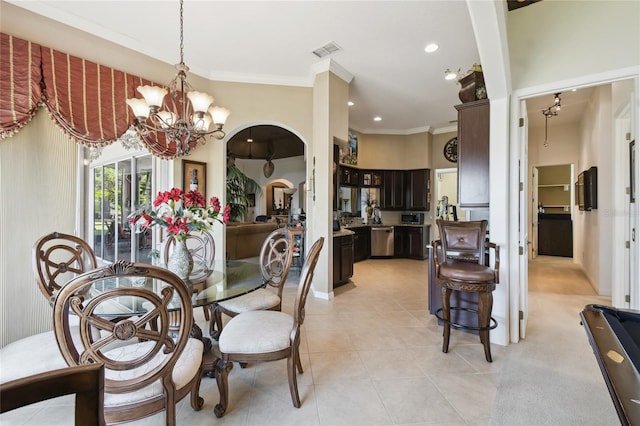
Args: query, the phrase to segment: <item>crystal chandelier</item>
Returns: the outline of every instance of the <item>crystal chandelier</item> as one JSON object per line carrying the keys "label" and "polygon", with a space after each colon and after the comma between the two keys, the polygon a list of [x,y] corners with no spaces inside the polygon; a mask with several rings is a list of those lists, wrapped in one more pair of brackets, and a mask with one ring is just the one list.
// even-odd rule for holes
{"label": "crystal chandelier", "polygon": [[135,115],[135,127],[141,137],[146,137],[153,133],[161,133],[165,135],[167,145],[174,141],[177,156],[188,155],[192,146],[206,142],[206,136],[211,135],[218,139],[222,139],[225,135],[223,128],[230,111],[224,107],[213,106],[214,98],[207,93],[195,91],[187,81],[187,73],[189,69],[184,62],[183,23],[183,0],[180,0],[180,63],[175,65],[178,72],[167,88],[155,86],[140,86],[136,89],[145,99],[134,98],[125,100]]}

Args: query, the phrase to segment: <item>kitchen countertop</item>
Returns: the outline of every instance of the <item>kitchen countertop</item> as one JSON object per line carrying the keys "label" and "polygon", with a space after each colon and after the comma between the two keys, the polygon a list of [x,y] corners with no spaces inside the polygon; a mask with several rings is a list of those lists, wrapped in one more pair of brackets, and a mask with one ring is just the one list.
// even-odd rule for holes
{"label": "kitchen countertop", "polygon": [[389,226],[416,227],[429,227],[432,225],[430,224],[411,224],[391,223],[384,223],[380,224],[350,224],[346,225],[343,229],[350,229],[363,227],[380,226]]}
{"label": "kitchen countertop", "polygon": [[355,232],[345,228],[342,228],[338,231],[334,231],[333,233],[333,237],[338,237],[355,234]]}

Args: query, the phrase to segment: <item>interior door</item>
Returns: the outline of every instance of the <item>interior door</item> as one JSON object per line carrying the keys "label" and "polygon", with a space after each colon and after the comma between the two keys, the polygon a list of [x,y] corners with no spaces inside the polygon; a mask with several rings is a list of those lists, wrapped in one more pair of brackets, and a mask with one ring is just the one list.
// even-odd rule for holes
{"label": "interior door", "polygon": [[533,167],[532,174],[531,188],[532,192],[532,200],[531,204],[528,209],[531,213],[531,236],[530,247],[531,259],[535,259],[538,254],[538,227],[539,223],[538,214],[538,210],[537,206],[539,205],[538,188],[538,181],[539,171],[537,167]]}
{"label": "interior door", "polygon": [[[526,101],[522,100],[520,103],[520,111],[521,123],[518,131],[520,148],[519,166],[519,171],[521,186],[519,196],[519,244],[520,248],[519,265],[520,301],[519,299],[520,323],[520,338],[525,339],[528,313],[528,242],[528,208],[527,201],[529,197],[528,186],[528,119],[527,114]],[[535,219],[537,222],[537,212]]]}

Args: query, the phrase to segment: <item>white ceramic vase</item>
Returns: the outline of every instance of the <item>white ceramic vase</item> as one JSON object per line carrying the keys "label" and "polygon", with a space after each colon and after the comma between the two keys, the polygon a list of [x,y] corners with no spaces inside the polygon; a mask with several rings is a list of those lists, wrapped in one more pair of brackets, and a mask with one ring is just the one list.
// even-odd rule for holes
{"label": "white ceramic vase", "polygon": [[186,245],[186,241],[177,241],[172,252],[168,260],[167,268],[183,279],[187,279],[191,273],[193,268],[193,258]]}

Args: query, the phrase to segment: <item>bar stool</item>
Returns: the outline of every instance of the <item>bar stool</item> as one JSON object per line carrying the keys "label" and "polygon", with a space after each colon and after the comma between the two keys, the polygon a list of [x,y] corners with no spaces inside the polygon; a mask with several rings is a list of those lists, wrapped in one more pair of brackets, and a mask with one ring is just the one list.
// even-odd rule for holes
{"label": "bar stool", "polygon": [[[436,317],[443,321],[443,352],[448,352],[451,327],[462,329],[479,331],[480,340],[483,345],[486,361],[492,363],[489,338],[489,331],[497,327],[497,322],[491,315],[493,300],[493,292],[499,280],[499,247],[486,240],[487,221],[452,222],[438,219],[437,223],[440,234],[440,240],[433,241],[434,253],[435,273],[436,279],[441,286],[441,299],[442,307],[436,311]],[[451,306],[451,295],[453,290],[461,292],[478,293],[478,309],[459,306]],[[455,322],[451,320],[451,310],[472,312],[477,314],[477,327],[472,324]],[[488,252],[493,247],[495,254],[495,264],[493,269],[488,266]]]}

